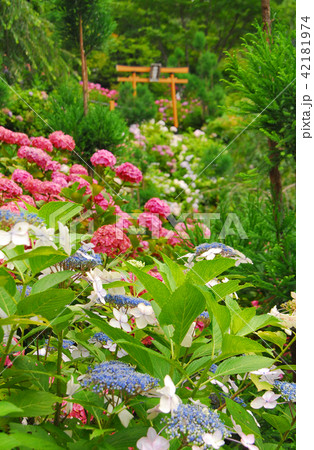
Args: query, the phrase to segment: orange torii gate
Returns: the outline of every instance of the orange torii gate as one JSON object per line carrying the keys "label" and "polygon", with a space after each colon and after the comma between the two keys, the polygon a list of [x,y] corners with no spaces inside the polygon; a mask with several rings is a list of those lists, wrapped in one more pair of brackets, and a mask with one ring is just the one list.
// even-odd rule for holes
{"label": "orange torii gate", "polygon": [[[189,68],[187,67],[169,68],[171,67],[161,67],[161,64],[153,64],[149,67],[143,67],[129,66],[117,65],[115,69],[119,72],[132,72],[132,75],[128,77],[118,77],[118,82],[131,82],[133,89],[133,96],[137,96],[136,83],[142,83],[157,82],[171,84],[171,92],[173,111],[173,118],[174,126],[178,128],[178,122],[177,107],[175,85],[178,84],[187,84],[189,79],[183,79],[175,77],[175,74],[189,73]],[[149,77],[145,78],[138,76],[137,73],[149,73]],[[165,78],[161,78],[159,74],[164,74],[170,74],[170,77]]]}

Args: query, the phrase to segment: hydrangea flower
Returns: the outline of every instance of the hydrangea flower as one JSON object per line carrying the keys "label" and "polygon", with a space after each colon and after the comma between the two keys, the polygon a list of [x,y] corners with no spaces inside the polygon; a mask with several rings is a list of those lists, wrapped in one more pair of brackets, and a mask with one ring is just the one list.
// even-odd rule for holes
{"label": "hydrangea flower", "polygon": [[10,180],[6,178],[0,178],[0,198],[5,199],[9,199],[18,197],[23,194],[23,190],[12,180]]}
{"label": "hydrangea flower", "polygon": [[275,408],[277,404],[277,399],[281,396],[270,391],[267,391],[263,396],[257,397],[250,404],[253,409],[259,409],[263,407],[266,409],[271,409]]}
{"label": "hydrangea flower", "polygon": [[59,263],[63,270],[74,270],[87,271],[98,265],[102,264],[102,257],[99,255],[94,253],[92,249],[89,251],[85,251],[82,245],[74,254],[70,256],[60,263]]}
{"label": "hydrangea flower", "polygon": [[115,308],[113,308],[113,312],[114,318],[110,319],[109,324],[111,326],[115,328],[120,328],[127,332],[131,332],[131,327],[129,323],[128,322],[128,317],[126,313],[126,309],[124,308],[120,308],[122,309],[118,310]]}
{"label": "hydrangea flower", "polygon": [[172,439],[177,438],[189,445],[195,444],[196,445],[202,445],[204,449],[211,448],[203,439],[203,436],[207,433],[215,433],[216,431],[220,431],[220,440],[230,435],[217,413],[202,405],[192,404],[180,404],[171,417],[164,420],[166,424],[166,432]]}
{"label": "hydrangea flower", "polygon": [[147,432],[147,436],[139,439],[136,444],[138,449],[141,450],[168,450],[170,445],[168,440],[158,435],[154,428],[150,427]]}
{"label": "hydrangea flower", "polygon": [[132,396],[145,393],[158,385],[159,380],[149,375],[138,372],[131,365],[117,361],[107,361],[99,364],[90,369],[86,376],[82,379],[82,385],[85,387],[91,387],[94,391],[99,393],[104,392],[107,390],[114,390],[119,391],[127,395]]}
{"label": "hydrangea flower", "polygon": [[147,201],[145,205],[144,204],[144,209],[152,213],[156,213],[162,215],[160,216],[167,217],[170,213],[170,206],[164,201],[156,197],[154,197]]}
{"label": "hydrangea flower", "polygon": [[237,250],[233,249],[233,248],[221,243],[205,243],[200,245],[195,248],[194,253],[188,253],[180,258],[188,258],[187,261],[186,266],[193,267],[194,261],[207,260],[211,260],[215,258],[218,254],[223,257],[234,259],[236,260],[235,266],[237,266],[241,263],[248,263],[253,264],[253,262],[243,254]]}
{"label": "hydrangea flower", "polygon": [[132,183],[140,183],[142,180],[143,176],[141,171],[136,167],[132,164],[128,162],[125,162],[116,168],[116,174],[121,180]]}
{"label": "hydrangea flower", "polygon": [[15,169],[15,170],[13,173],[11,178],[14,182],[24,184],[25,180],[29,178],[33,179],[33,177],[28,171],[20,169]]}
{"label": "hydrangea flower", "polygon": [[133,297],[125,295],[115,295],[107,294],[105,297],[105,302],[107,302],[116,306],[121,307],[136,307],[140,304],[143,304],[150,307],[150,303],[148,301],[135,297]]}
{"label": "hydrangea flower", "polygon": [[286,401],[290,401],[295,402],[296,400],[296,383],[292,382],[292,383],[276,380],[274,382],[274,386],[278,389],[281,395]]}
{"label": "hydrangea flower", "polygon": [[[38,136],[40,137],[31,137],[30,142],[31,140],[31,145],[34,147],[36,147],[46,151],[51,152],[53,151],[53,146],[50,140],[42,136]],[[23,144],[26,145],[28,144]]]}
{"label": "hydrangea flower", "polygon": [[121,253],[125,253],[131,246],[131,242],[124,232],[119,228],[114,225],[105,225],[97,229],[90,241],[95,245],[94,249],[95,253],[104,253],[111,257],[115,257]]}
{"label": "hydrangea flower", "polygon": [[155,314],[153,309],[151,305],[146,305],[142,302],[140,303],[139,303],[137,307],[129,310],[130,314],[135,317],[136,324],[139,329],[143,329],[144,328],[148,325],[152,325],[156,324],[156,319]]}
{"label": "hydrangea flower", "polygon": [[75,147],[75,142],[73,138],[69,135],[64,134],[62,131],[55,131],[49,135],[49,139],[55,148],[59,148],[63,150],[66,150],[73,151]]}
{"label": "hydrangea flower", "polygon": [[42,169],[45,170],[48,162],[52,159],[50,155],[49,155],[43,150],[39,148],[33,147],[23,146],[19,148],[17,155],[19,158],[26,159],[29,163],[34,163]]}
{"label": "hydrangea flower", "polygon": [[148,212],[145,212],[138,215],[138,222],[139,226],[146,228],[148,228],[151,232],[153,236],[159,237],[162,226],[162,223],[157,214]]}
{"label": "hydrangea flower", "polygon": [[101,149],[94,153],[90,159],[90,160],[93,165],[93,166],[112,167],[116,164],[116,158],[112,153],[107,150],[103,149]]}

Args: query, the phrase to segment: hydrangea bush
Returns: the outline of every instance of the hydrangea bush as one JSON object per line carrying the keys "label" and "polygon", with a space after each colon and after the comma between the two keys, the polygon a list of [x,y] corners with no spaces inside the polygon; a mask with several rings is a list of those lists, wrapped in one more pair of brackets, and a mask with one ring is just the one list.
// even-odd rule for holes
{"label": "hydrangea bush", "polygon": [[293,448],[293,433],[296,418],[295,405],[296,398],[295,367],[291,363],[290,350],[296,339],[296,301],[294,292],[289,303],[261,315],[256,307],[242,307],[241,292],[253,286],[233,271],[236,266],[255,263],[236,249],[218,242],[206,242],[210,237],[210,229],[200,228],[205,242],[184,251],[182,243],[195,223],[168,226],[173,205],[164,198],[152,196],[134,212],[125,210],[136,197],[143,182],[143,172],[138,166],[104,149],[96,151],[86,165],[70,162],[76,145],[72,137],[57,130],[48,137],[27,137],[0,127],[1,146],[15,150],[10,166],[0,175],[0,331],[2,343],[0,356],[1,406],[0,445],[4,448],[49,448],[168,449],[207,449],[230,448],[268,449]]}

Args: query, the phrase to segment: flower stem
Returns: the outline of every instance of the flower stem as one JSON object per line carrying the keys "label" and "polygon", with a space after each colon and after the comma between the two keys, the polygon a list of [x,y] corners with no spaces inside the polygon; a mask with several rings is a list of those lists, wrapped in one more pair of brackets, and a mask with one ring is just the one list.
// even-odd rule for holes
{"label": "flower stem", "polygon": [[[61,331],[58,335],[58,346],[57,367],[57,375],[61,375],[62,354],[63,346],[63,332]],[[60,422],[60,418],[61,408],[62,405],[59,401],[56,405],[56,408],[54,420],[54,425],[58,426]],[[61,381],[58,377],[56,382],[57,386],[57,396],[61,398]]]}

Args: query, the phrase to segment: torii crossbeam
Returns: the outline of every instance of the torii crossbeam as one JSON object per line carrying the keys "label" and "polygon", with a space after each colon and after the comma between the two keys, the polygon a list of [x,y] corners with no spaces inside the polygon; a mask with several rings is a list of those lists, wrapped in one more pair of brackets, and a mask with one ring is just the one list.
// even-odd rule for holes
{"label": "torii crossbeam", "polygon": [[[171,84],[171,92],[173,111],[173,122],[175,127],[178,128],[178,121],[177,108],[176,95],[175,84],[187,84],[189,79],[183,79],[175,77],[175,74],[180,74],[189,73],[189,67],[176,67],[178,68],[163,67],[159,64],[152,64],[152,67],[143,67],[129,66],[117,65],[115,69],[119,72],[130,72],[133,74],[128,77],[118,77],[118,82],[131,82],[133,89],[133,96],[137,96],[136,83],[142,83],[157,82]],[[151,75],[146,78],[141,77],[137,75],[139,73],[148,73]],[[170,74],[170,77],[164,78],[160,77],[159,74]]]}

